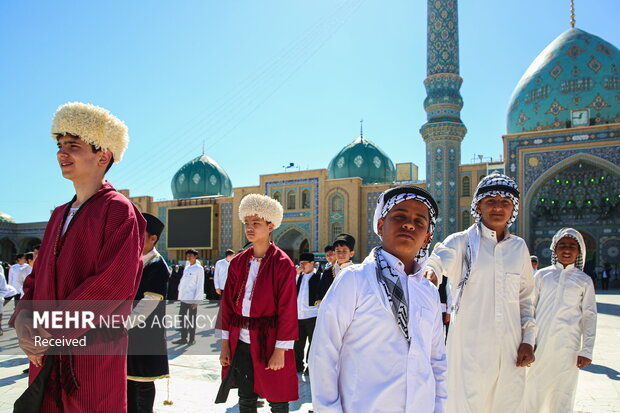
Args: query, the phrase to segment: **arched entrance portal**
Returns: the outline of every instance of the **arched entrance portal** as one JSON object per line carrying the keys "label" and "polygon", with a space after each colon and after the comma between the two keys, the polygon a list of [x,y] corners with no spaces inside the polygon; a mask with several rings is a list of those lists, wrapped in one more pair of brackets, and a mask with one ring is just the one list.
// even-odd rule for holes
{"label": "arched entrance portal", "polygon": [[285,228],[281,235],[276,240],[276,245],[289,255],[289,256],[294,262],[298,262],[301,253],[309,251],[309,244],[308,237],[301,231],[298,228],[292,227],[290,228]]}
{"label": "arched entrance portal", "polygon": [[17,249],[15,245],[11,240],[7,238],[3,238],[0,242],[0,260],[12,264],[16,254],[17,254]]}
{"label": "arched entrance portal", "polygon": [[20,245],[22,246],[22,250],[25,252],[32,252],[36,246],[40,245],[41,244],[41,240],[33,237],[34,238],[27,238],[21,241]]}

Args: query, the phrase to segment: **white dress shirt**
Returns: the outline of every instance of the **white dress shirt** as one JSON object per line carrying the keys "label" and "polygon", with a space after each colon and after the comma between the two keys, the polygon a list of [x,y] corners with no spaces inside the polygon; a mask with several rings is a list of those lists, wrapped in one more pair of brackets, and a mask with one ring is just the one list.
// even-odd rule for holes
{"label": "white dress shirt", "polygon": [[214,284],[216,289],[224,290],[228,274],[228,270],[230,263],[227,259],[224,258],[216,262],[215,266],[214,275]]}
{"label": "white dress shirt", "polygon": [[15,264],[10,267],[9,274],[9,283],[17,292],[21,297],[23,294],[23,286],[25,278],[31,273],[32,269],[31,265],[25,264]]}
{"label": "white dress shirt", "polygon": [[200,263],[197,260],[195,264],[186,266],[179,284],[178,291],[178,299],[183,302],[190,304],[195,304],[203,299],[204,291],[204,269]]}
{"label": "white dress shirt", "polygon": [[317,317],[318,311],[318,307],[313,305],[311,307],[309,304],[309,281],[312,276],[317,272],[315,268],[311,273],[305,274],[303,273],[297,274],[296,281],[298,283],[299,277],[303,275],[297,299],[298,319],[303,320]]}

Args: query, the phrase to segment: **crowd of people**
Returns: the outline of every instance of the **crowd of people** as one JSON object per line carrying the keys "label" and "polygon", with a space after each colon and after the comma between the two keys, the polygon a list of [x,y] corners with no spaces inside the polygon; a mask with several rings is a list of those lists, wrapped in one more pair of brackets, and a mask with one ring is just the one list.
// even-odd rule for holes
{"label": "crowd of people", "polygon": [[[169,376],[165,328],[137,328],[139,319],[161,316],[167,300],[179,300],[182,319],[192,319],[205,294],[205,277],[212,278],[214,292],[221,298],[220,314],[222,383],[214,401],[225,402],[231,389],[236,388],[240,413],[256,412],[259,396],[267,400],[272,412],[289,412],[289,402],[298,399],[299,374],[309,375],[313,409],[317,412],[439,412],[460,413],[509,412],[572,412],[579,369],[591,364],[596,330],[596,307],[593,283],[583,271],[586,249],[581,233],[571,228],[560,228],[551,242],[552,265],[534,272],[526,242],[508,230],[518,215],[521,195],[514,180],[502,174],[491,174],[478,183],[470,209],[476,221],[469,229],[448,236],[430,249],[440,207],[428,191],[409,184],[383,191],[374,210],[373,229],[381,241],[360,264],[354,264],[355,238],[342,233],[324,250],[329,264],[319,271],[313,253],[302,253],[298,266],[270,240],[284,218],[281,204],[266,195],[250,194],[242,199],[237,211],[251,246],[239,252],[230,251],[206,274],[195,250],[187,250],[187,265],[170,269],[155,247],[165,225],[155,216],[141,212],[104,178],[112,163],[120,161],[128,143],[126,125],[103,108],[81,103],[67,103],[56,111],[51,130],[62,175],[74,183],[75,197],[53,211],[33,267],[25,268],[27,256],[17,264],[13,279],[3,291],[12,288],[21,299],[8,324],[16,328],[20,346],[30,359],[29,388],[15,403],[15,412],[151,412],[155,395],[154,380]],[[145,340],[162,351],[146,354],[109,353],[91,356],[76,355],[70,350],[52,353],[47,346],[35,344],[31,302],[38,300],[65,302],[96,300],[134,300],[133,308],[107,307],[100,312],[131,317],[127,335],[117,335],[107,347],[121,351]],[[176,344],[194,345],[195,329],[184,327]]]}

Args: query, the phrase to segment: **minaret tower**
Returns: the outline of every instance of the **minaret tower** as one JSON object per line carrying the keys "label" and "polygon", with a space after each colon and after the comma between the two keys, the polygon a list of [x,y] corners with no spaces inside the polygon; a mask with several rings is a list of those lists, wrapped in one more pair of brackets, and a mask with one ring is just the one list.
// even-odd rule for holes
{"label": "minaret tower", "polygon": [[458,10],[458,0],[428,0],[427,47],[427,77],[424,82],[427,94],[424,105],[428,121],[421,127],[420,132],[426,145],[426,176],[428,189],[438,203],[440,211],[434,237],[434,242],[442,241],[449,234],[458,231],[459,193],[458,167],[460,162],[460,145],[467,131],[460,117],[463,101],[459,91],[463,80],[459,75]]}

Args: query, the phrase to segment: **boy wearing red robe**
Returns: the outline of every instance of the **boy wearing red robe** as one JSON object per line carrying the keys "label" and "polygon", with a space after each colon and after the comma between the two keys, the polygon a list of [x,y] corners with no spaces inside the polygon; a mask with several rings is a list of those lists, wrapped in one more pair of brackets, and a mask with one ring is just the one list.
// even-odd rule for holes
{"label": "boy wearing red robe", "polygon": [[[113,163],[120,161],[128,143],[127,129],[124,123],[102,108],[88,104],[74,102],[60,106],[54,116],[51,134],[58,147],[57,158],[63,176],[73,182],[76,193],[72,200],[54,210],[47,226],[38,256],[31,274],[24,283],[24,295],[11,321],[16,329],[21,347],[30,359],[29,387],[15,404],[15,412],[122,412],[127,410],[126,368],[127,337],[125,329],[117,329],[117,335],[90,349],[93,355],[79,355],[80,350],[76,348],[64,348],[51,354],[48,347],[35,345],[34,337],[42,332],[32,329],[32,310],[44,301],[60,303],[54,310],[62,310],[72,303],[72,309],[93,311],[96,319],[129,316],[131,306],[120,304],[133,299],[140,282],[142,270],[141,254],[143,246],[146,222],[136,207],[103,178]],[[69,339],[87,337],[90,342],[101,342],[98,329],[85,328],[45,332],[46,337]],[[106,300],[87,309],[79,303],[85,301]]]}
{"label": "boy wearing red robe", "polygon": [[254,245],[238,255],[231,261],[221,306],[222,326],[222,347],[220,359],[223,381],[215,403],[224,403],[231,388],[238,387],[239,413],[253,413],[257,411],[257,399],[259,395],[269,402],[272,412],[289,412],[288,402],[298,400],[298,381],[293,346],[298,337],[295,267],[289,257],[270,240],[271,232],[280,225],[283,215],[282,207],[277,201],[263,195],[251,194],[243,198],[239,207],[239,218],[244,222],[245,236]]}

